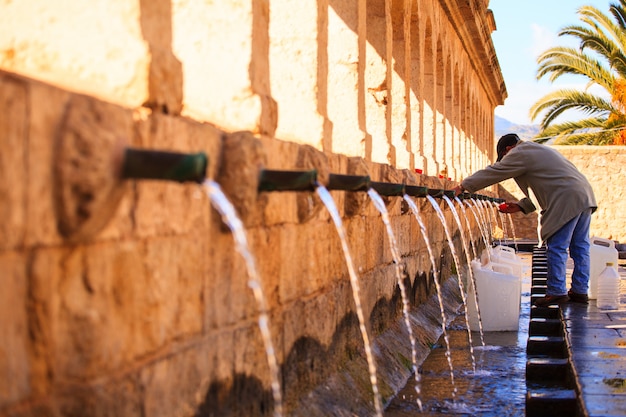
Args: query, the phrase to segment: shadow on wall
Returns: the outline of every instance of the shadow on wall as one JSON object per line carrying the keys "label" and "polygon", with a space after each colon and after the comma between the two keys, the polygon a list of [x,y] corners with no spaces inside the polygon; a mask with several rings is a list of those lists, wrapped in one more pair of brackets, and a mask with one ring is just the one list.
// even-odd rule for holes
{"label": "shadow on wall", "polygon": [[[367,366],[365,362],[358,319],[355,313],[348,313],[338,325],[328,348],[313,337],[301,336],[293,345],[282,367],[282,374],[285,406],[291,415],[330,415],[339,407],[357,415],[368,415],[372,413],[370,401],[371,389]],[[394,375],[402,386],[411,375],[410,347],[406,346],[408,340],[402,320],[402,304],[400,291],[397,286],[392,298],[379,300],[372,311],[370,322],[374,335],[379,336],[376,340],[378,375]],[[263,388],[263,383],[255,377],[237,373],[232,379],[212,382],[195,413],[195,417],[222,416],[260,417],[273,415],[273,399],[271,391]],[[415,319],[420,321],[418,347],[421,355],[425,355],[437,339],[440,328],[440,317],[437,306],[426,314],[422,312]],[[422,299],[434,300],[434,286],[431,275],[427,280],[425,274],[417,275],[411,287],[409,277],[405,274],[405,282],[414,302],[424,306]],[[389,400],[399,388],[390,386],[386,377],[379,379],[383,401]],[[444,292],[449,303],[457,299],[454,295],[458,288],[455,280],[446,280]],[[395,335],[388,336],[389,323],[395,323]],[[447,315],[452,318],[455,307],[446,306]],[[390,353],[395,356],[390,360]]]}

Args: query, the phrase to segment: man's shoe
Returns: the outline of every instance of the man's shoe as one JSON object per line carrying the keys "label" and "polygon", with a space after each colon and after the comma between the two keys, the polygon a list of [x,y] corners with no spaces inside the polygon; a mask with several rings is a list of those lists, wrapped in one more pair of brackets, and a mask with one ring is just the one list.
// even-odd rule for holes
{"label": "man's shoe", "polygon": [[568,292],[568,296],[570,301],[578,303],[587,304],[589,299],[587,294],[576,293],[570,290]]}
{"label": "man's shoe", "polygon": [[543,307],[556,304],[561,304],[567,302],[569,299],[568,295],[546,295],[546,296],[539,298],[535,300],[534,305],[541,307]]}

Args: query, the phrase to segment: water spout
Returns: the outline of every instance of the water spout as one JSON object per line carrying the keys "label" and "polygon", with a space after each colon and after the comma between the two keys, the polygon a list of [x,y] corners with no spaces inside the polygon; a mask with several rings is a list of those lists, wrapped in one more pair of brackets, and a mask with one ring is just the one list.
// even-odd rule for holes
{"label": "water spout", "polygon": [[289,171],[267,170],[261,170],[258,187],[258,191],[315,191],[317,184],[317,170],[301,171]]}
{"label": "water spout", "polygon": [[149,150],[126,148],[124,152],[121,174],[121,179],[144,179],[167,180],[181,182],[191,182],[202,183],[206,177],[206,172],[208,161],[206,154],[202,153],[191,154]]}

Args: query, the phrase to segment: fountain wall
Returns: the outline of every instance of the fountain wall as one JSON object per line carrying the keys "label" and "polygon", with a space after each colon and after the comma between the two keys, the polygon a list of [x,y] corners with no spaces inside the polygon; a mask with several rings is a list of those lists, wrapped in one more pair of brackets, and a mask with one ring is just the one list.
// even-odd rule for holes
{"label": "fountain wall", "polygon": [[[3,289],[0,293],[0,416],[169,415],[270,415],[272,404],[267,359],[258,328],[258,311],[241,257],[234,248],[233,239],[198,184],[119,180],[120,151],[125,147],[207,153],[210,161],[206,176],[219,182],[243,219],[268,302],[270,326],[281,372],[286,409],[292,414],[313,415],[315,410],[347,408],[371,413],[371,394],[346,266],[334,225],[313,193],[257,193],[259,169],[317,169],[323,181],[328,173],[367,174],[374,180],[450,189],[461,177],[493,160],[493,109],[506,95],[489,34],[495,25],[484,1],[320,1],[297,5],[290,1],[212,2],[103,0],[92,2],[11,2],[1,6],[0,23],[11,36],[0,38],[0,193],[1,197],[0,266]],[[367,324],[375,340],[383,398],[387,401],[409,378],[408,339],[401,325],[401,305],[391,252],[380,216],[363,193],[331,192],[342,215],[359,278]],[[388,197],[387,204],[402,259],[423,356],[437,338],[439,307],[433,308],[432,268],[416,221],[399,197]],[[447,310],[452,318],[460,300],[454,290],[452,261],[436,214],[420,199],[443,280]]]}

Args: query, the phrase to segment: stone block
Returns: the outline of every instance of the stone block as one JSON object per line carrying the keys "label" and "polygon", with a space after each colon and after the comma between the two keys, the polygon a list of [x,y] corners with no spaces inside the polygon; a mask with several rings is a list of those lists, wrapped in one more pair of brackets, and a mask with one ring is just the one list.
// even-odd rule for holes
{"label": "stone block", "polygon": [[163,238],[142,244],[132,243],[106,243],[90,245],[69,253],[62,259],[59,274],[54,280],[57,295],[51,304],[51,323],[55,347],[54,368],[61,378],[91,378],[128,366],[138,357],[157,350],[173,340],[196,334],[202,330],[202,294],[203,278],[199,260],[203,251],[196,238]]}
{"label": "stone block", "polygon": [[87,415],[95,417],[110,417],[119,416],[138,417],[145,415],[142,400],[144,395],[143,388],[135,373],[130,375],[87,384],[77,384],[72,382],[60,384],[57,390],[54,405],[56,413],[53,415],[61,415],[71,417],[78,417]]}
{"label": "stone block", "polygon": [[[203,190],[196,184],[188,184],[172,183],[161,181],[144,180],[136,182],[134,200],[134,217],[137,236],[144,237],[171,234],[179,234],[188,233],[206,225],[207,199],[202,196]],[[143,121],[137,122],[137,132],[136,145],[145,148],[157,150],[168,150],[182,152],[196,152],[202,150],[202,145],[198,143],[197,132],[198,127],[183,119],[158,114],[154,114]],[[207,128],[209,142],[219,141],[219,136],[212,129]],[[192,129],[193,135],[188,134]]]}
{"label": "stone block", "polygon": [[0,206],[0,215],[3,220],[0,225],[0,249],[8,249],[17,247],[24,243],[27,220],[27,210],[26,205],[28,170],[28,92],[26,83],[1,73],[0,84],[0,106],[3,110],[0,114],[0,135],[3,139],[0,154],[0,196],[3,202]]}
{"label": "stone block", "polygon": [[53,175],[54,200],[59,232],[65,238],[75,242],[91,241],[105,226],[117,210],[119,202],[126,190],[120,174],[122,167],[124,147],[132,135],[133,123],[131,112],[118,106],[85,96],[73,95],[68,102],[59,125],[55,132],[57,138],[54,151]]}
{"label": "stone block", "polygon": [[25,399],[31,394],[31,362],[29,357],[30,345],[29,337],[28,302],[27,285],[28,281],[27,272],[27,259],[25,255],[11,251],[2,251],[0,255],[0,284],[2,288],[0,295],[0,344],[0,409]]}
{"label": "stone block", "polygon": [[211,339],[213,344],[204,343],[180,350],[157,361],[143,368],[140,372],[140,378],[143,389],[143,405],[146,415],[193,415],[207,390],[209,378],[214,374],[213,367],[217,364],[219,340]]}

